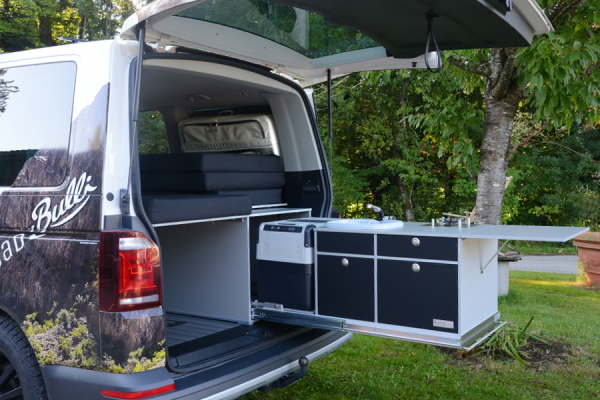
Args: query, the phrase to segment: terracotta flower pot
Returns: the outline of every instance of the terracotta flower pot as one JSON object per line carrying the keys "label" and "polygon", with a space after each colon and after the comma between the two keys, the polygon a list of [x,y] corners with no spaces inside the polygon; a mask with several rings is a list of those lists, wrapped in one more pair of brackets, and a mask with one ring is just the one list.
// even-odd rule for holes
{"label": "terracotta flower pot", "polygon": [[579,257],[583,265],[588,283],[600,284],[600,232],[588,232],[577,237],[573,240],[573,244],[578,248]]}

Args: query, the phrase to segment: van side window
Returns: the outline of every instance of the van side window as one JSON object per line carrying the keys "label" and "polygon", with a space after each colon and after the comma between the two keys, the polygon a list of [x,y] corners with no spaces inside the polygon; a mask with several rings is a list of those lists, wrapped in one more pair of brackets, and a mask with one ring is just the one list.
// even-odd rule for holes
{"label": "van side window", "polygon": [[75,62],[62,62],[0,69],[0,186],[56,186],[63,182],[67,164],[75,85],[76,67]]}
{"label": "van side window", "polygon": [[165,154],[169,153],[167,134],[164,121],[162,114],[158,111],[139,112],[139,120],[138,124],[139,138],[138,142],[139,154]]}

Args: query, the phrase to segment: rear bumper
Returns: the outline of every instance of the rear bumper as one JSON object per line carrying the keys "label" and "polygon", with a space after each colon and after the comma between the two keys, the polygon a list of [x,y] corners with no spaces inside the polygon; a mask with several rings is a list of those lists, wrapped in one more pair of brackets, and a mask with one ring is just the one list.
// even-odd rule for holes
{"label": "rear bumper", "polygon": [[42,370],[50,400],[107,400],[100,392],[100,389],[122,392],[139,392],[169,385],[174,383],[176,390],[162,395],[149,397],[153,400],[190,399],[233,399],[266,385],[299,368],[297,360],[304,355],[312,362],[329,354],[350,340],[353,334],[312,329],[293,339],[256,352],[219,366],[186,374],[172,375],[164,368],[132,374],[116,374],[86,370],[62,366],[43,366]]}

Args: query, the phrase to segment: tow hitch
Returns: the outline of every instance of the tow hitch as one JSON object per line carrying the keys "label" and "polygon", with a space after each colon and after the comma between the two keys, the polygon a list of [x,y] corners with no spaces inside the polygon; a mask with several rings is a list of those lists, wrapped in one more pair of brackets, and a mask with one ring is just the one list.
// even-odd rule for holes
{"label": "tow hitch", "polygon": [[269,392],[273,388],[285,388],[291,385],[306,375],[307,371],[307,367],[310,361],[305,357],[301,357],[298,361],[299,366],[301,367],[299,371],[294,372],[284,376],[277,380],[258,389],[264,392]]}

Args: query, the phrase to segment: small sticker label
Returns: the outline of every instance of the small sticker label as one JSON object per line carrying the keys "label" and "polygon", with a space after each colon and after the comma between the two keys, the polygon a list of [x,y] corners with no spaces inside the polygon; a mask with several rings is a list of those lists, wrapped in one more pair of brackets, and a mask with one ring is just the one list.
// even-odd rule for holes
{"label": "small sticker label", "polygon": [[434,327],[438,327],[450,329],[454,329],[454,322],[452,321],[441,320],[437,319],[433,319],[433,325]]}

